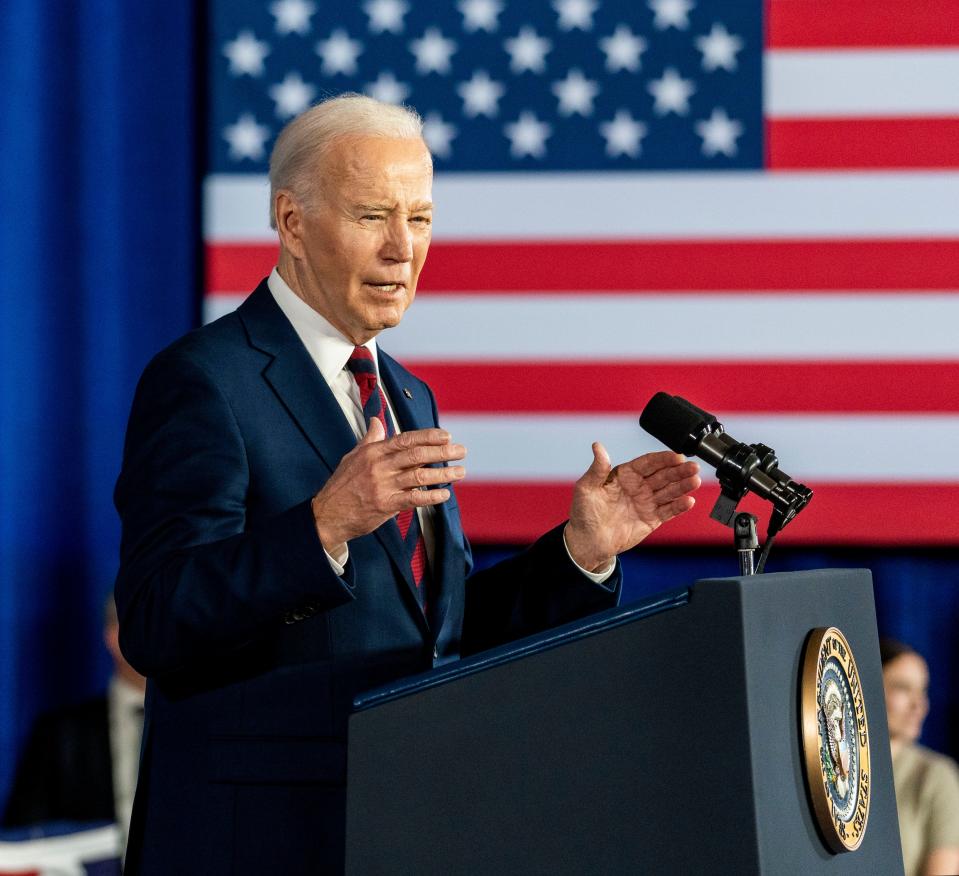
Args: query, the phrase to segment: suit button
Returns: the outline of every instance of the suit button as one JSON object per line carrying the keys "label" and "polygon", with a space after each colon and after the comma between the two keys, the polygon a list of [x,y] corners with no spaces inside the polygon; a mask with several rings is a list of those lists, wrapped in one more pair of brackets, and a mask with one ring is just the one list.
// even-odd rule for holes
{"label": "suit button", "polygon": [[435,645],[432,653],[432,657],[434,661],[438,659],[438,649]]}

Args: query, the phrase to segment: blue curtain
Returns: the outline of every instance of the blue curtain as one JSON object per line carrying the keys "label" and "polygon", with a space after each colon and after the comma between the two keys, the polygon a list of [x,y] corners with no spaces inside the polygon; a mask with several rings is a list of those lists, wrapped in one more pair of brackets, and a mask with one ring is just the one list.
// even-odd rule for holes
{"label": "blue curtain", "polygon": [[101,640],[102,605],[115,573],[119,529],[110,496],[120,463],[124,426],[136,380],[149,356],[196,322],[196,172],[194,13],[190,0],[139,3],[116,0],[3,0],[0,22],[0,348],[0,801],[5,800],[18,748],[37,710],[78,699],[104,686],[109,664]]}

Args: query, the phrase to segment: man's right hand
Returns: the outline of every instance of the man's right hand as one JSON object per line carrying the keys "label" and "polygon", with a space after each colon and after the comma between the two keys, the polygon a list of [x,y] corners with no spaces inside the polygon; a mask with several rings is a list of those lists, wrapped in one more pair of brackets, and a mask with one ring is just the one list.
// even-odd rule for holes
{"label": "man's right hand", "polygon": [[381,421],[375,418],[370,421],[367,433],[354,449],[343,458],[328,481],[311,501],[317,532],[324,548],[329,554],[336,554],[347,541],[369,533],[405,509],[441,504],[449,499],[450,491],[444,488],[428,489],[435,485],[457,481],[465,477],[465,468],[459,465],[435,468],[427,467],[432,463],[464,459],[466,452],[465,446],[451,443],[450,433],[438,428],[404,432],[387,439]]}

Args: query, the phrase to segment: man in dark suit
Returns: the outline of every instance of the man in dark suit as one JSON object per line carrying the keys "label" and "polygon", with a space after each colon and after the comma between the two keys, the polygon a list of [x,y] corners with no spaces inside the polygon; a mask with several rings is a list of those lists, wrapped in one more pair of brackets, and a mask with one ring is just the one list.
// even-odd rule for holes
{"label": "man in dark suit", "polygon": [[[236,312],[185,337],[151,361],[137,389],[116,497],[124,528],[117,591],[123,648],[131,663],[149,677],[144,748],[127,861],[129,873],[334,873],[343,869],[346,726],[353,696],[362,690],[616,604],[621,584],[617,554],[639,542],[660,523],[692,507],[698,467],[673,453],[650,454],[612,469],[606,451],[596,443],[593,463],[574,489],[570,518],[518,556],[469,578],[472,564],[454,493],[466,451],[441,428],[430,389],[377,347],[376,335],[399,322],[411,302],[430,241],[432,164],[415,113],[358,96],[344,96],[308,110],[282,132],[271,157],[272,219],[280,238],[279,265]],[[503,496],[503,513],[514,513],[522,497]]]}

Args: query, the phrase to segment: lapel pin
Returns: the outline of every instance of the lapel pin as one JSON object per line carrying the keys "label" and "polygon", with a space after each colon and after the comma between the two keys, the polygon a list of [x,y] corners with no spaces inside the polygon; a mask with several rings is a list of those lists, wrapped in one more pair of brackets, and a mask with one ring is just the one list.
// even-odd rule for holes
{"label": "lapel pin", "polygon": [[409,388],[404,388],[403,390],[404,394],[408,399],[412,400],[413,396]]}

